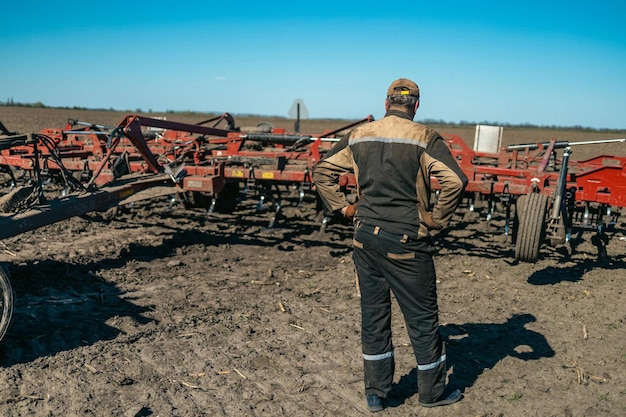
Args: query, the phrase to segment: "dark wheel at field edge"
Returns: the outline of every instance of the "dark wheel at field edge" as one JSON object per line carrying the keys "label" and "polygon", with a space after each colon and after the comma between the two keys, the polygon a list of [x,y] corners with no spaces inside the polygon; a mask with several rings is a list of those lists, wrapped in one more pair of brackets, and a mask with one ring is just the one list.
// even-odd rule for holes
{"label": "dark wheel at field edge", "polygon": [[0,302],[1,314],[0,321],[0,341],[2,340],[10,324],[13,310],[13,291],[9,281],[10,276],[9,272],[5,265],[0,264]]}
{"label": "dark wheel at field edge", "polygon": [[516,205],[516,212],[518,224],[515,245],[515,258],[521,261],[534,263],[538,260],[541,245],[545,237],[546,221],[547,196],[537,193],[532,193],[518,198]]}

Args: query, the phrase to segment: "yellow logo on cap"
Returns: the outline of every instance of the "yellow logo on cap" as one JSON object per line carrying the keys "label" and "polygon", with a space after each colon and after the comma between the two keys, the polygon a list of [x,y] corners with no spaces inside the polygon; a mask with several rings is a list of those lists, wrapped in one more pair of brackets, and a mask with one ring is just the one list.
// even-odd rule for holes
{"label": "yellow logo on cap", "polygon": [[403,95],[408,95],[411,93],[407,90],[402,90],[400,94]]}

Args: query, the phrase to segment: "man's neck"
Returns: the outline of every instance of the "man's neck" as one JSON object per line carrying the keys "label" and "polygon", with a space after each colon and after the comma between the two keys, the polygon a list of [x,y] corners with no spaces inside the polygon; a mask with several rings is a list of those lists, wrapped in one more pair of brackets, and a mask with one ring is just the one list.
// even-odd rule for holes
{"label": "man's neck", "polygon": [[409,120],[413,120],[414,115],[412,115],[408,113],[404,110],[396,109],[388,109],[385,115],[385,117],[390,116],[395,116],[408,119]]}

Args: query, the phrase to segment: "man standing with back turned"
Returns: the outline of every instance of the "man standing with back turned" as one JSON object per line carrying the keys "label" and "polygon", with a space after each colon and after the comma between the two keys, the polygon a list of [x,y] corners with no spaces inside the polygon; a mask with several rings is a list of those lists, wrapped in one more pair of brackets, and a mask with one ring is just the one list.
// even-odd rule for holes
{"label": "man standing with back turned", "polygon": [[[419,402],[421,406],[430,407],[452,404],[462,398],[461,391],[446,389],[446,352],[439,330],[436,278],[433,257],[435,250],[430,231],[440,230],[448,225],[462,198],[467,181],[444,141],[435,130],[412,121],[419,106],[419,88],[413,81],[402,78],[393,82],[387,92],[385,118],[355,128],[336,145],[315,167],[313,177],[319,194],[327,208],[355,221],[353,258],[361,291],[362,336],[365,394],[369,410],[375,412],[383,409],[385,400],[391,391],[395,366],[391,327],[391,290],[402,311],[417,363]],[[338,185],[339,176],[354,171],[358,186],[358,202],[350,205]],[[430,175],[436,178],[441,188],[436,204],[430,204]]]}

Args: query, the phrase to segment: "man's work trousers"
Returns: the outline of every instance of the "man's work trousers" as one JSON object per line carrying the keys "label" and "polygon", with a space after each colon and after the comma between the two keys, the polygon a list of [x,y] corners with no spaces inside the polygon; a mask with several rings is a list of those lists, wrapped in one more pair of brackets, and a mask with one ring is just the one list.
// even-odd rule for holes
{"label": "man's work trousers", "polygon": [[387,233],[379,227],[365,225],[357,222],[355,229],[353,258],[360,285],[362,318],[362,346],[364,361],[364,371],[365,393],[386,398],[391,390],[394,370],[394,353],[391,328],[391,302],[390,289],[394,294],[405,320],[408,333],[417,362],[418,388],[421,402],[434,402],[442,395],[445,387],[446,367],[445,349],[439,331],[435,268],[432,257],[434,250],[431,240],[410,240],[407,236]]}

